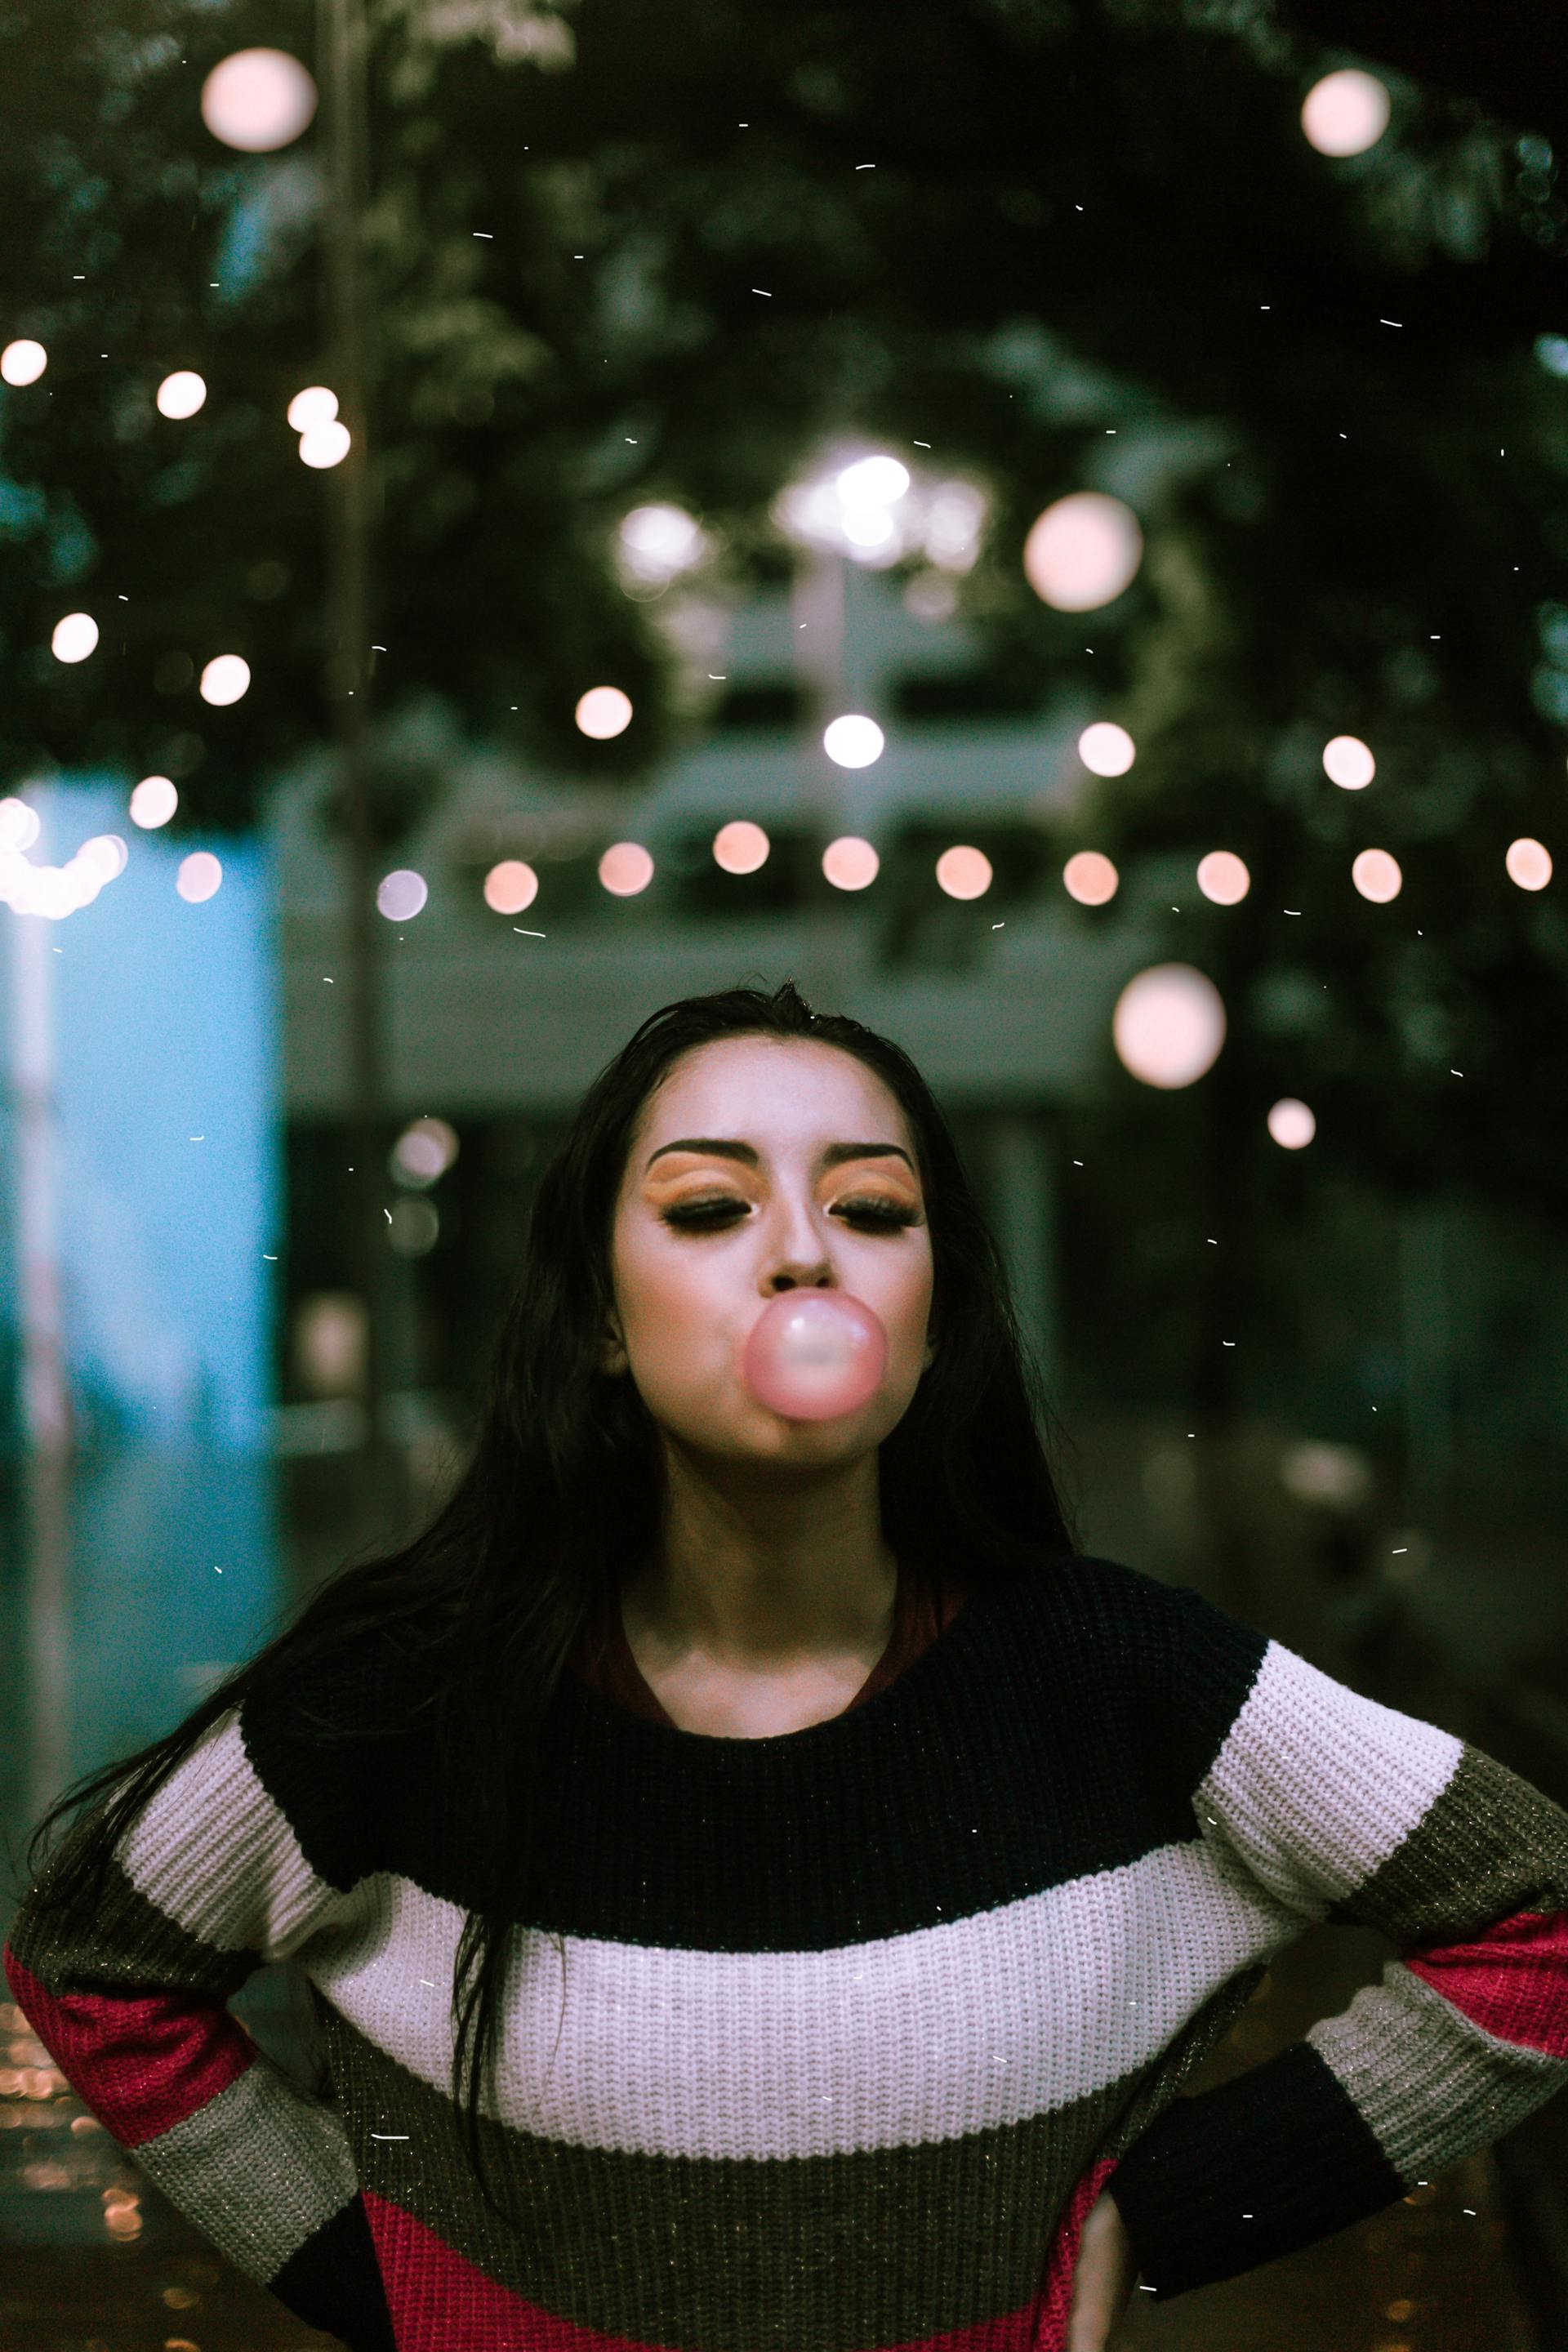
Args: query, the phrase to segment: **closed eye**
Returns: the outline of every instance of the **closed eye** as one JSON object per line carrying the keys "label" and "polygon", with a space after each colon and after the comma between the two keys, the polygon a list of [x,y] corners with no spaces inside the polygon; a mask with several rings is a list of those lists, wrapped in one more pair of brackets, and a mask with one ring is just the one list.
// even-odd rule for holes
{"label": "closed eye", "polygon": [[[673,1226],[713,1230],[747,1213],[746,1205],[730,1196],[713,1196],[707,1199],[685,1202],[663,1211],[663,1221]],[[918,1220],[915,1210],[890,1201],[864,1199],[846,1201],[836,1204],[836,1213],[872,1227],[890,1228],[912,1226]]]}

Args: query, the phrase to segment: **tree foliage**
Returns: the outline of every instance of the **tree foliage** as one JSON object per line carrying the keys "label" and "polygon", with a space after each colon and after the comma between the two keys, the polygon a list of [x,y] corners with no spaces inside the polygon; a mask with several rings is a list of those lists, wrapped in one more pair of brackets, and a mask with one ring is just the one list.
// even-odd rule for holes
{"label": "tree foliage", "polygon": [[[367,0],[372,26],[371,456],[376,508],[375,697],[390,716],[437,696],[464,731],[580,779],[645,773],[699,726],[665,607],[627,595],[611,561],[617,520],[635,503],[672,499],[700,517],[718,550],[710,584],[754,580],[778,551],[769,502],[825,437],[849,429],[984,481],[992,525],[961,594],[999,666],[1051,696],[1089,682],[1139,745],[1131,772],[1093,788],[1061,849],[1103,847],[1127,873],[1152,853],[1236,849],[1254,881],[1237,909],[1177,892],[1169,943],[1220,985],[1230,1017],[1226,1075],[1262,1152],[1261,1107],[1306,1089],[1367,1169],[1408,1190],[1454,1177],[1562,1197],[1544,1100],[1568,1078],[1558,1014],[1568,938],[1554,894],[1521,891],[1502,866],[1518,835],[1557,848],[1568,694],[1568,350],[1557,162],[1546,137],[1383,64],[1394,119],[1367,155],[1327,160],[1301,135],[1300,101],[1321,74],[1361,58],[1296,34],[1264,5],[1140,0],[795,0],[763,12],[739,0]],[[268,777],[328,730],[331,677],[321,593],[323,479],[299,463],[284,407],[322,368],[317,131],[273,158],[231,154],[200,123],[200,81],[221,56],[258,42],[312,52],[303,0],[81,0],[68,13],[32,2],[0,26],[8,133],[3,332],[44,341],[51,364],[38,386],[0,393],[0,754],[10,786],[52,763],[176,773],[192,824],[246,824]],[[1049,611],[1026,583],[1020,552],[1036,515],[1068,489],[1128,486],[1147,539],[1141,574],[1115,604],[1087,617]],[[590,744],[573,722],[577,697],[603,681],[624,687],[637,714],[622,737]],[[1348,794],[1324,778],[1321,745],[1342,732],[1374,747],[1375,784]],[[201,664],[218,651],[245,654],[254,687],[227,711],[196,698]],[[79,604],[101,622],[100,652],[68,669],[48,653],[53,620]],[[1398,857],[1405,889],[1386,907],[1359,898],[1348,869],[1367,845]],[[152,405],[161,375],[188,365],[209,383],[200,415],[172,424]],[[1135,462],[1152,433],[1175,456],[1155,482]]]}

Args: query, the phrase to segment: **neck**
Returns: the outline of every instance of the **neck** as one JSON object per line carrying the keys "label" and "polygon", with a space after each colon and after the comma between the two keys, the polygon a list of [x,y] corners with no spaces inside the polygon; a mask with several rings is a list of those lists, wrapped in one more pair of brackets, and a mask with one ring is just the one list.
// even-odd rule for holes
{"label": "neck", "polygon": [[777,1670],[826,1655],[882,1650],[890,1636],[898,1582],[898,1559],[881,1533],[875,1452],[851,1465],[760,1490],[668,1445],[662,1535],[652,1559],[628,1579],[623,1595],[628,1614],[668,1652],[683,1655],[696,1654],[726,1665]]}

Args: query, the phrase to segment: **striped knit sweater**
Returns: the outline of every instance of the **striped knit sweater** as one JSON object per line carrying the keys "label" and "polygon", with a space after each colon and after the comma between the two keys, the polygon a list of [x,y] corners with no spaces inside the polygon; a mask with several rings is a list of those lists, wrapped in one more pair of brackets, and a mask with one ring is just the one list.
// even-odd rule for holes
{"label": "striped knit sweater", "polygon": [[[67,2078],[155,2185],[234,2262],[305,2320],[358,2348],[826,2352],[926,2346],[950,2352],[1053,2352],[1063,2344],[1082,2221],[1109,2185],[1149,2290],[1163,2300],[1244,2272],[1372,2215],[1522,2121],[1568,2080],[1568,1813],[1459,1738],[1363,1697],[1197,1594],[1106,1559],[1072,1556],[1005,1587],[979,1586],[918,1639],[908,1602],[892,1646],[918,1653],[838,1717],[781,1737],[729,1739],[687,1732],[614,1697],[614,1664],[570,1677],[550,1719],[542,1829],[557,1876],[550,1909],[513,1928],[497,2100],[486,2102],[486,2160],[516,2230],[484,2207],[466,2164],[449,2086],[452,1966],[468,1895],[460,1801],[423,1768],[415,1735],[400,1765],[320,1767],[250,1709],[223,1717],[125,1835],[91,1931],[68,1943],[50,1921],[47,1862],[3,1956],[13,1994]],[[1284,1947],[1322,1920],[1371,1925],[1396,1947],[1380,1982],[1270,2062],[1194,2096],[1182,2094]],[[297,2091],[224,2006],[258,1965],[291,1958],[318,1991],[333,2083],[325,2103]]]}

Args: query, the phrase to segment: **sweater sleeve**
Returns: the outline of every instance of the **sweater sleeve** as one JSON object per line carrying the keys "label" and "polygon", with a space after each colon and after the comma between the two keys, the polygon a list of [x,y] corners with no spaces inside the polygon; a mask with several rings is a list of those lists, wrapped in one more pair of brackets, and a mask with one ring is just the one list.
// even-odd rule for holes
{"label": "sweater sleeve", "polygon": [[344,2125],[332,2107],[296,2089],[226,2009],[226,2000],[261,1966],[299,1955],[314,1938],[344,1927],[356,1891],[329,1884],[308,1864],[287,1816],[257,1773],[235,1708],[217,1719],[121,1835],[91,1922],[69,1928],[50,1905],[50,1885],[86,1825],[76,1822],[23,1900],[3,1958],[13,1997],[68,2083],[156,2187],[245,2274],[268,2287],[297,2317],[366,2352],[393,2352],[394,2335]]}
{"label": "sweater sleeve", "polygon": [[1503,1766],[1448,1732],[1359,1695],[1184,1587],[1173,1592],[1172,1725],[1215,1912],[1245,1944],[1261,1927],[1276,1948],[1319,1922],[1373,1927],[1396,1947],[1378,1982],[1265,2064],[1167,2109],[1131,2147],[1108,2184],[1155,2300],[1234,2276],[1365,2219],[1510,2131],[1568,2083],[1568,1813]]}

